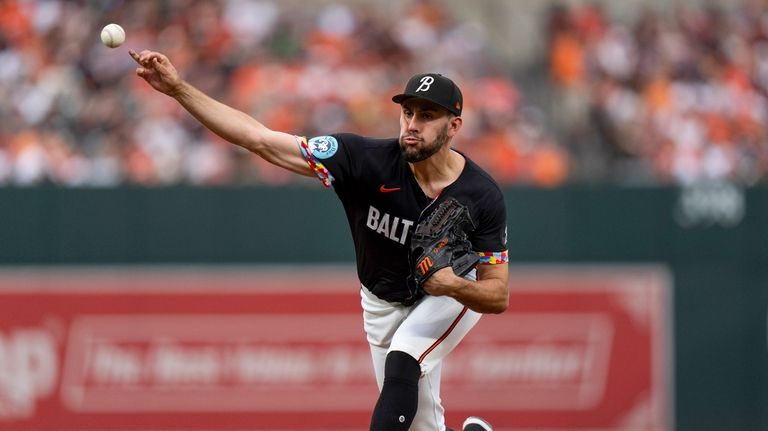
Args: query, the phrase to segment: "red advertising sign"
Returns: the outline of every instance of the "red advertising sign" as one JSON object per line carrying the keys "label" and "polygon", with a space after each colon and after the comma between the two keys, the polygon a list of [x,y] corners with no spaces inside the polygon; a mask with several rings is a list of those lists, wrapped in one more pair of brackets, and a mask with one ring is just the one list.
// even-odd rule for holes
{"label": "red advertising sign", "polygon": [[[363,328],[354,269],[318,269],[311,271],[192,269],[142,269],[40,270],[0,270],[0,430],[366,430],[377,393]],[[512,267],[510,307],[505,314],[485,316],[444,364],[442,388],[449,426],[458,427],[466,415],[480,415],[491,421],[497,430],[669,430],[672,423],[669,324],[669,278],[656,267],[546,267]]]}

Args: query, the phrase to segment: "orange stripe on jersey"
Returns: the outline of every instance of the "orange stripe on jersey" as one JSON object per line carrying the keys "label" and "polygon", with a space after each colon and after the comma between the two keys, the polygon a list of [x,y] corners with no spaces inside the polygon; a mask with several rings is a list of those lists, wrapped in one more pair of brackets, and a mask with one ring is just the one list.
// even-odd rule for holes
{"label": "orange stripe on jersey", "polygon": [[440,337],[419,357],[418,362],[421,363],[429,353],[435,349],[439,344],[447,338],[454,329],[458,323],[466,313],[468,309],[467,307],[464,307],[458,316],[453,322],[443,335]]}

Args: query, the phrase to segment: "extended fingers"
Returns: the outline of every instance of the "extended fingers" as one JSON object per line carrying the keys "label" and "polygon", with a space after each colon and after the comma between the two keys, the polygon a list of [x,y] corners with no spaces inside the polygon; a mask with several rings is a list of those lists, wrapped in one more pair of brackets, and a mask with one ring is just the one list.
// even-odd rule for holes
{"label": "extended fingers", "polygon": [[129,50],[129,55],[140,65],[145,67],[149,65],[149,60],[151,52],[147,50],[143,50],[140,54],[132,50]]}
{"label": "extended fingers", "polygon": [[158,52],[152,52],[152,58],[156,60],[159,64],[167,65],[169,62],[168,58],[163,54]]}
{"label": "extended fingers", "polygon": [[141,64],[139,54],[132,50],[129,50],[129,54],[133,60],[140,64]]}
{"label": "extended fingers", "polygon": [[157,60],[165,65],[168,62],[167,57],[157,52],[146,50],[144,50],[139,53],[133,50],[129,50],[129,55],[140,65],[144,67],[148,67],[152,65]]}

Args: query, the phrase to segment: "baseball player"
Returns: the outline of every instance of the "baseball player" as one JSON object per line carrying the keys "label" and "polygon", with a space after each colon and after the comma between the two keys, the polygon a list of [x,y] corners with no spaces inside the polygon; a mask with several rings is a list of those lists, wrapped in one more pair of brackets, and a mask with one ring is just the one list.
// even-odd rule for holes
{"label": "baseball player", "polygon": [[[401,105],[399,138],[373,139],[345,133],[307,138],[269,129],[250,116],[212,99],[182,79],[168,58],[159,52],[146,51],[129,53],[139,66],[135,72],[155,89],[172,97],[202,124],[224,139],[247,149],[273,164],[305,176],[316,176],[328,187],[332,187],[343,204],[353,236],[365,327],[380,393],[372,414],[370,431],[416,430],[421,431],[446,431],[440,395],[441,363],[485,313],[501,313],[508,307],[508,277],[505,204],[500,189],[491,177],[464,155],[451,148],[451,140],[462,128],[463,95],[453,81],[438,74],[419,74],[409,80],[403,92],[391,99]],[[468,208],[474,229],[467,238],[480,257],[479,265],[464,277],[458,277],[450,266],[435,272],[416,290],[409,281],[413,270],[409,257],[409,238],[421,219],[437,204],[450,196]],[[470,417],[462,424],[465,431],[491,431],[491,425],[478,417]]]}

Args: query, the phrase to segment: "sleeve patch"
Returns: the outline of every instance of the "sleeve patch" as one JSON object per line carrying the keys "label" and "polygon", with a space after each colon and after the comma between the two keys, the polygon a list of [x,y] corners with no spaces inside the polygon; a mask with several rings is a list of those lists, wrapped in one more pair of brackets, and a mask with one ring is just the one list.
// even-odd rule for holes
{"label": "sleeve patch", "polygon": [[499,264],[503,264],[508,263],[508,252],[509,251],[505,250],[501,252],[479,252],[480,259],[478,264],[492,264],[490,265]]}
{"label": "sleeve patch", "polygon": [[[315,173],[325,187],[330,187],[333,181],[333,177],[330,172],[314,155],[317,154],[317,150],[310,149],[310,145],[304,137],[295,136],[296,141],[303,157],[309,166]],[[338,147],[337,141],[332,137],[322,137],[332,139],[334,146],[331,154],[320,158],[325,158],[329,157],[335,153]],[[312,142],[320,138],[314,138],[309,142]],[[330,150],[326,150],[327,154]]]}
{"label": "sleeve patch", "polygon": [[308,142],[309,152],[317,159],[326,159],[335,155],[338,149],[338,142],[334,136],[320,136],[311,138]]}

